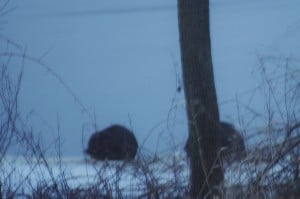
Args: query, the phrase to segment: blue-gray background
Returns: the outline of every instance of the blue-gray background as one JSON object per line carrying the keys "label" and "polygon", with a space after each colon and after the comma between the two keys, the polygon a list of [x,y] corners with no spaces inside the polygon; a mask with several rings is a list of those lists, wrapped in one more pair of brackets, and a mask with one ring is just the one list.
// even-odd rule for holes
{"label": "blue-gray background", "polygon": [[[111,124],[116,123],[122,124],[132,129],[143,149],[153,152],[162,151],[176,144],[183,145],[187,136],[187,127],[184,96],[183,92],[176,93],[177,86],[182,84],[177,20],[176,0],[163,0],[143,1],[139,0],[115,1],[107,0],[95,1],[67,0],[61,1],[11,0],[8,6],[15,9],[4,16],[0,34],[20,44],[27,55],[38,58],[45,63],[63,79],[63,84],[40,64],[25,60],[23,81],[20,96],[20,110],[28,125],[32,127],[36,135],[44,138],[43,144],[48,147],[58,135],[62,138],[62,154],[69,156],[80,156],[90,134]],[[300,50],[299,34],[300,30],[299,0],[284,1],[280,0],[229,0],[211,0],[211,34],[214,71],[221,118],[238,126],[238,114],[235,98],[247,103],[252,94],[248,93],[260,83],[257,75],[258,57],[266,55],[288,57],[298,57]],[[259,110],[265,109],[258,95],[251,101],[251,105]],[[85,108],[80,106],[65,86],[69,86]],[[17,72],[20,68],[20,62],[15,61],[10,67]],[[5,42],[1,41],[1,51],[7,50]],[[49,155],[56,153],[50,150]]]}

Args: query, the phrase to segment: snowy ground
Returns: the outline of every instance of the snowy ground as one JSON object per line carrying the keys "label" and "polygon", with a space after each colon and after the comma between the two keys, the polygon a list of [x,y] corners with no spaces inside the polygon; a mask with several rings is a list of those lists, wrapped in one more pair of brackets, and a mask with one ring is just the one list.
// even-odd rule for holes
{"label": "snowy ground", "polygon": [[[3,184],[9,184],[13,187],[17,187],[21,189],[27,189],[34,188],[41,183],[53,184],[55,182],[66,182],[70,188],[82,187],[86,187],[97,184],[105,183],[129,193],[138,192],[146,189],[145,185],[147,180],[155,181],[159,184],[176,184],[182,187],[186,187],[188,182],[189,169],[186,159],[182,156],[178,155],[176,156],[170,156],[164,159],[156,159],[155,161],[142,164],[138,164],[137,161],[129,163],[109,161],[105,162],[94,162],[77,157],[69,158],[64,158],[59,160],[55,158],[49,158],[45,161],[21,157],[6,157],[2,164],[0,174],[2,179],[4,179]],[[225,169],[225,186],[229,187],[231,185],[238,184],[242,184],[246,185],[264,166],[259,167],[244,163],[236,163]]]}
{"label": "snowy ground", "polygon": [[[94,162],[83,157],[63,157],[60,161],[57,157],[42,159],[9,156],[5,156],[0,165],[0,175],[2,190],[10,189],[22,194],[27,193],[32,194],[34,191],[53,186],[65,187],[69,190],[81,189],[86,190],[91,188],[98,193],[104,193],[108,191],[116,198],[121,198],[116,194],[121,193],[123,198],[136,198],[154,190],[160,190],[159,194],[164,194],[166,190],[174,196],[185,196],[188,189],[189,173],[189,167],[185,153],[177,152],[178,153],[160,154],[160,156],[147,158],[139,153],[135,161],[125,163],[116,161]],[[224,176],[225,177],[224,186],[227,194],[237,194],[236,191],[243,195],[249,191],[253,191],[251,187],[259,175],[262,174],[268,163],[262,160],[263,154],[257,154],[253,152],[239,162],[235,162],[229,166],[226,166]],[[269,195],[271,199],[276,193],[276,185],[286,182],[289,178],[290,172],[285,168],[291,168],[290,163],[287,156],[271,168],[264,174],[259,184],[264,187],[262,191]],[[250,159],[254,156],[254,161]],[[225,197],[232,198],[230,195]]]}
{"label": "snowy ground", "polygon": [[4,180],[2,183],[23,191],[27,189],[29,192],[42,183],[49,185],[56,183],[67,183],[69,188],[86,187],[97,184],[99,187],[108,185],[113,190],[122,190],[123,194],[128,195],[134,193],[136,194],[146,189],[145,185],[147,181],[157,182],[159,184],[170,184],[178,183],[182,186],[187,186],[188,172],[186,162],[177,155],[178,160],[174,159],[166,160],[156,160],[156,163],[147,162],[147,164],[138,164],[137,161],[125,163],[112,161],[102,162],[95,162],[81,158],[74,157],[72,158],[64,158],[60,160],[53,158],[49,158],[45,161],[21,157],[6,157],[1,166],[0,178]]}

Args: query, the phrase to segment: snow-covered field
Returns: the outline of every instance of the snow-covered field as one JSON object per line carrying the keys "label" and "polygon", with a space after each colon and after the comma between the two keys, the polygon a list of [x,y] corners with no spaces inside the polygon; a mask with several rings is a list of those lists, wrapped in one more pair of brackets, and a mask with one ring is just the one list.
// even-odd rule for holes
{"label": "snow-covered field", "polygon": [[[71,190],[79,187],[84,188],[95,185],[100,187],[109,186],[112,191],[121,190],[123,195],[142,194],[146,189],[150,182],[155,184],[156,186],[167,187],[174,189],[179,188],[184,191],[187,188],[189,176],[189,170],[186,158],[181,153],[174,155],[164,156],[164,158],[151,159],[152,161],[141,160],[136,160],[132,162],[120,162],[116,161],[96,162],[78,157],[66,158],[61,159],[53,158],[41,159],[7,156],[2,163],[0,175],[3,185],[9,185],[21,191],[31,191],[43,183],[49,186],[55,184],[66,183]],[[256,165],[244,162],[236,162],[225,169],[225,187],[229,187],[232,185],[246,185],[261,171],[265,168],[266,164]],[[276,172],[276,166],[272,171]]]}
{"label": "snow-covered field", "polygon": [[[149,182],[159,185],[170,186],[177,184],[177,186],[186,187],[188,178],[188,171],[187,162],[180,156],[175,156],[164,159],[157,159],[152,162],[137,160],[130,162],[109,161],[101,162],[96,162],[78,157],[58,159],[54,158],[41,159],[7,156],[2,162],[0,176],[3,185],[9,185],[19,192],[30,192],[40,185],[45,184],[49,186],[55,184],[66,183],[71,190],[79,187],[86,188],[93,185],[101,187],[110,187],[111,191],[121,190],[124,195],[138,194],[144,192],[147,188]],[[173,189],[177,188],[174,185]]]}
{"label": "snow-covered field", "polygon": [[[45,161],[20,157],[6,157],[1,167],[1,179],[4,179],[3,184],[8,184],[23,191],[27,189],[29,192],[43,182],[48,185],[56,183],[66,182],[70,188],[85,187],[94,185],[103,186],[108,184],[112,190],[120,189],[125,194],[137,194],[147,189],[147,182],[156,183],[157,186],[169,186],[173,188],[179,187],[183,190],[187,188],[189,172],[188,164],[185,158],[179,156],[170,158],[158,159],[152,162],[137,163],[137,161],[127,163],[110,161],[111,162],[94,162],[80,158],[64,158],[60,160],[54,158],[50,158]],[[236,164],[232,168],[227,170],[226,175],[226,183],[227,187],[233,183],[246,183],[247,174],[244,174],[246,167],[241,167]]]}

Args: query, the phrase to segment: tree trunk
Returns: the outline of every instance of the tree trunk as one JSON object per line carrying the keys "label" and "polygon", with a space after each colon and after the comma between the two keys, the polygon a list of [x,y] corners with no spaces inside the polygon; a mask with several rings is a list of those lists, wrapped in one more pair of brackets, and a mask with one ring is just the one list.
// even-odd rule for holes
{"label": "tree trunk", "polygon": [[209,0],[178,0],[178,7],[179,29],[181,53],[182,68],[186,101],[189,130],[188,147],[191,150],[189,155],[191,172],[190,181],[191,185],[190,194],[192,198],[211,198],[216,195],[213,190],[221,185],[224,177],[218,156],[219,146],[219,136],[216,129],[219,128],[219,115],[213,73],[209,26]]}

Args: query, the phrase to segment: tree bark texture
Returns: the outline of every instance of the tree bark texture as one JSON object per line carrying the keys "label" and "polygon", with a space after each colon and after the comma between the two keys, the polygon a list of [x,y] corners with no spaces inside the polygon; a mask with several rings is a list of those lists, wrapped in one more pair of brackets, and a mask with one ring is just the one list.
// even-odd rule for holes
{"label": "tree bark texture", "polygon": [[209,0],[178,0],[178,10],[179,30],[181,54],[182,68],[188,120],[189,130],[189,135],[188,142],[190,150],[190,167],[191,171],[190,182],[190,194],[192,198],[212,198],[214,194],[213,190],[221,184],[224,178],[223,173],[218,156],[219,146],[219,136],[216,129],[219,128],[219,114],[213,74],[209,25]]}

